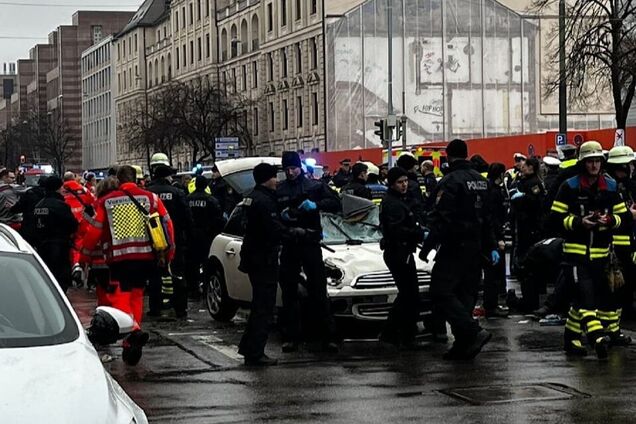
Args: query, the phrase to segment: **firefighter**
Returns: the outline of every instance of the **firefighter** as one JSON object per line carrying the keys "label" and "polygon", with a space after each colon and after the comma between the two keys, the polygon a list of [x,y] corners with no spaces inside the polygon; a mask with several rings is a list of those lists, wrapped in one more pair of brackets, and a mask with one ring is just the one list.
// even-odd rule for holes
{"label": "firefighter", "polygon": [[434,307],[443,319],[450,323],[455,340],[451,349],[444,355],[444,359],[454,360],[473,359],[491,338],[491,334],[479,326],[472,316],[484,261],[496,265],[500,260],[500,256],[492,229],[489,208],[488,182],[471,165],[466,159],[468,155],[467,146],[463,140],[455,139],[449,143],[446,150],[449,162],[449,171],[438,184],[435,204],[427,223],[431,233],[425,239],[419,258],[426,260],[430,251],[439,246],[432,271],[431,294]]}
{"label": "firefighter", "polygon": [[193,228],[189,244],[187,259],[188,264],[186,273],[189,296],[195,299],[200,296],[199,284],[200,270],[207,260],[212,242],[217,235],[221,233],[225,224],[221,207],[218,201],[208,193],[209,189],[208,180],[202,176],[195,177],[195,189],[186,199],[192,216]]}
{"label": "firefighter", "polygon": [[[611,304],[599,312],[602,323],[609,335],[613,345],[626,345],[631,343],[631,338],[620,332],[620,321],[623,314],[633,315],[633,308],[634,280],[636,272],[632,256],[636,249],[633,231],[633,226],[626,226],[619,231],[616,231],[613,236],[613,244],[616,255],[621,264],[624,277],[625,285],[615,290],[612,295]],[[610,149],[606,166],[609,173],[617,182],[617,190],[621,198],[631,211],[636,195],[636,184],[631,178],[632,171],[631,164],[634,160],[634,152],[629,146],[618,146]]]}
{"label": "firefighter", "polygon": [[352,168],[352,177],[351,181],[341,188],[340,194],[347,194],[372,200],[371,190],[366,186],[368,177],[368,166],[361,162],[357,162]]}
{"label": "firefighter", "polygon": [[563,279],[576,283],[577,293],[574,304],[569,310],[564,335],[564,351],[570,355],[584,356],[588,352],[582,342],[582,335],[586,334],[589,343],[600,360],[606,358],[611,340],[603,326],[598,311],[606,306],[611,296],[606,269],[608,264],[613,233],[618,230],[618,234],[632,225],[632,217],[625,203],[618,194],[616,181],[601,173],[604,157],[601,145],[595,141],[588,141],[581,146],[579,153],[578,175],[568,179],[562,184],[552,205],[550,219],[553,226],[559,229],[563,237],[564,264],[562,270]]}
{"label": "firefighter", "polygon": [[379,205],[384,198],[387,191],[387,187],[379,182],[379,168],[371,162],[365,162],[368,168],[368,175],[366,187],[370,190],[371,194],[371,199],[375,205]]}
{"label": "firefighter", "polygon": [[392,306],[384,328],[379,338],[381,342],[389,343],[404,349],[415,349],[419,347],[415,342],[419,309],[419,289],[417,271],[413,254],[416,250],[417,245],[424,240],[425,229],[420,223],[417,216],[412,209],[413,198],[407,194],[409,181],[407,171],[399,167],[394,167],[388,172],[387,180],[389,187],[386,195],[380,206],[380,223],[383,235],[380,246],[382,250],[385,263],[392,275],[398,290],[398,295]]}
{"label": "firefighter", "polygon": [[58,176],[52,176],[45,179],[45,196],[34,208],[35,224],[35,246],[39,254],[52,272],[61,288],[66,292],[71,282],[70,252],[72,239],[78,227],[78,223],[61,193],[63,182]]}
{"label": "firefighter", "polygon": [[187,288],[185,279],[186,257],[187,244],[192,230],[192,217],[186,201],[185,193],[180,189],[172,185],[171,177],[175,170],[163,161],[161,163],[157,163],[152,167],[153,179],[146,189],[151,192],[157,194],[165,206],[172,220],[175,233],[175,254],[167,269],[163,270],[162,275],[154,275],[150,283],[149,308],[149,316],[160,316],[162,305],[162,290],[167,292],[170,296],[170,303],[178,319],[187,319]]}
{"label": "firefighter", "polygon": [[291,228],[301,228],[312,233],[314,237],[308,237],[301,241],[284,241],[280,258],[280,282],[283,304],[283,335],[284,341],[282,348],[284,352],[297,351],[301,336],[298,285],[301,278],[301,270],[304,271],[309,300],[313,304],[315,313],[311,316],[318,320],[318,325],[324,348],[331,352],[338,352],[336,331],[326,290],[327,284],[320,242],[322,231],[320,212],[338,213],[342,207],[336,194],[320,181],[307,179],[302,171],[300,156],[295,152],[285,151],[282,156],[282,165],[287,178],[277,186],[278,207],[285,225]]}
{"label": "firefighter", "polygon": [[[130,314],[135,319],[134,330],[124,339],[122,358],[127,365],[137,365],[142,355],[142,348],[148,342],[149,334],[141,330],[144,289],[149,276],[156,274],[158,268],[169,262],[174,254],[174,231],[170,217],[162,202],[157,195],[138,187],[136,183],[136,171],[130,166],[119,166],[117,171],[118,189],[103,196],[96,203],[94,218],[83,242],[82,253],[82,262],[87,263],[93,251],[100,246],[104,246],[106,262],[110,270],[111,278],[119,284],[119,294],[112,298],[112,306]],[[163,252],[154,252],[152,241],[147,231],[145,215],[155,213],[159,215],[169,249]],[[144,208],[144,212],[136,205],[135,201]]]}

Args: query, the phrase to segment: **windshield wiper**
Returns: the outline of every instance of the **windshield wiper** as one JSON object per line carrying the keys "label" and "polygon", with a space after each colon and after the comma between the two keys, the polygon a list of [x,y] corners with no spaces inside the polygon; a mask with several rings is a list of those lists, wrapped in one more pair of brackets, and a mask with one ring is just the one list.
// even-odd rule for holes
{"label": "windshield wiper", "polygon": [[343,230],[331,216],[326,217],[336,229],[347,238],[346,244],[349,245],[360,245],[364,242],[361,240],[352,238],[352,237]]}

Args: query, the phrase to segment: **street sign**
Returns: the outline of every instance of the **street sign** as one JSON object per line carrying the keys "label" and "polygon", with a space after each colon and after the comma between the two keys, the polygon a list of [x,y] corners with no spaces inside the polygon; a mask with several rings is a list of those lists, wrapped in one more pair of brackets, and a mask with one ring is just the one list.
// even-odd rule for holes
{"label": "street sign", "polygon": [[240,157],[240,151],[221,150],[217,150],[216,154],[216,158],[219,159],[223,159],[236,158]]}
{"label": "street sign", "polygon": [[555,145],[558,146],[562,146],[567,144],[567,141],[566,134],[562,133],[558,133],[555,137]]}
{"label": "street sign", "polygon": [[216,137],[215,140],[215,150],[239,150],[239,137]]}

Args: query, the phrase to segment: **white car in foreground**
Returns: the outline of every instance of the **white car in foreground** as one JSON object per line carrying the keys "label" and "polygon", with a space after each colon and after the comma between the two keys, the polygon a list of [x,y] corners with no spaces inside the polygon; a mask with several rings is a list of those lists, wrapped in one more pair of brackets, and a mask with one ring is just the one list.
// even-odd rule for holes
{"label": "white car in foreground", "polygon": [[[363,320],[385,320],[389,310],[397,295],[397,289],[391,274],[386,267],[379,244],[382,235],[379,229],[379,211],[377,207],[372,207],[356,220],[347,220],[338,215],[322,214],[324,241],[323,256],[327,273],[328,292],[334,316]],[[206,304],[209,312],[214,319],[222,321],[232,320],[239,306],[248,306],[252,296],[251,286],[247,275],[238,270],[245,223],[243,207],[239,204],[232,214],[223,232],[213,240],[205,272],[204,289]],[[247,193],[254,185],[252,170],[257,163],[264,162],[280,165],[280,158],[267,157],[238,159],[216,162],[222,176],[234,189],[243,194]],[[416,258],[424,314],[430,311],[430,302],[427,302],[432,261],[425,263]],[[277,305],[282,306],[279,289]],[[285,178],[281,170],[280,178]]]}
{"label": "white car in foreground", "polygon": [[38,255],[16,232],[0,223],[0,318],[0,423],[26,423],[69,424],[73,423],[140,424],[148,422],[144,412],[133,402],[119,385],[105,370],[71,305]]}

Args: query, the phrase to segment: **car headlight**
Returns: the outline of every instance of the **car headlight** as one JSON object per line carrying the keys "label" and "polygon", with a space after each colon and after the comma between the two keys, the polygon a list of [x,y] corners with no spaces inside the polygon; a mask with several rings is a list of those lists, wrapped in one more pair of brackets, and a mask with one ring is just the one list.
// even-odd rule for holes
{"label": "car headlight", "polygon": [[344,271],[340,268],[327,262],[325,268],[327,283],[330,286],[337,286],[341,283],[344,278]]}

